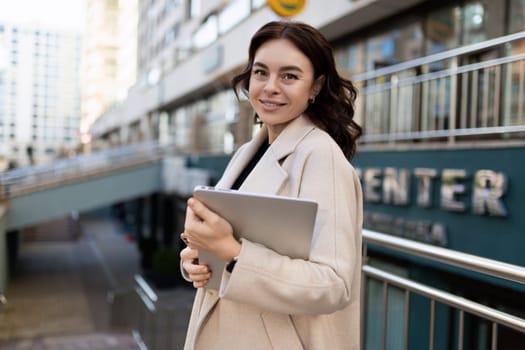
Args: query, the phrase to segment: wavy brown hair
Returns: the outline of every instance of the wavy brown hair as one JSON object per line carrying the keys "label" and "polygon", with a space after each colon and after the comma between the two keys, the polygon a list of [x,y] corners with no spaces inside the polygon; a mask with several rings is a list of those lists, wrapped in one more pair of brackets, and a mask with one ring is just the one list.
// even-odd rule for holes
{"label": "wavy brown hair", "polygon": [[305,112],[318,127],[329,133],[342,150],[347,159],[351,160],[356,151],[356,140],[362,133],[362,128],[353,120],[354,114],[354,104],[358,93],[351,81],[340,76],[337,71],[331,45],[319,31],[311,26],[301,22],[285,21],[273,21],[264,25],[255,33],[250,42],[248,63],[242,72],[232,79],[232,86],[237,96],[240,89],[247,96],[249,88],[249,83],[255,54],[259,47],[269,40],[280,39],[287,39],[302,52],[310,61],[314,69],[314,80],[321,76],[325,77],[324,83],[314,103],[309,104]]}

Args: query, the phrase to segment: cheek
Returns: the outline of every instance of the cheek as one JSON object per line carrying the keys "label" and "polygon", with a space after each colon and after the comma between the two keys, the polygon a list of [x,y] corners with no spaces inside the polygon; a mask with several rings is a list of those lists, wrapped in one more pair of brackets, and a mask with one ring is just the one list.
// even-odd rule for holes
{"label": "cheek", "polygon": [[308,104],[308,100],[310,96],[310,91],[305,89],[304,90],[298,91],[297,92],[294,97],[296,102],[302,105],[304,104],[306,107]]}
{"label": "cheek", "polygon": [[260,91],[260,89],[259,84],[255,81],[251,80],[249,85],[248,94],[250,101],[252,98],[256,98]]}
{"label": "cheek", "polygon": [[248,97],[251,102],[255,101],[256,99],[256,95],[255,91],[252,86],[251,86],[248,92]]}

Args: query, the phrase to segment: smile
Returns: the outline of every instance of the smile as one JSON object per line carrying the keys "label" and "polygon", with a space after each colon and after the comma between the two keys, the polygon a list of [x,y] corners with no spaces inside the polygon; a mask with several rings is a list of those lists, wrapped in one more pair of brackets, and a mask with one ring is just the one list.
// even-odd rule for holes
{"label": "smile", "polygon": [[260,101],[262,105],[269,108],[273,108],[283,106],[285,105],[285,103],[281,103],[266,101],[262,101],[262,100]]}

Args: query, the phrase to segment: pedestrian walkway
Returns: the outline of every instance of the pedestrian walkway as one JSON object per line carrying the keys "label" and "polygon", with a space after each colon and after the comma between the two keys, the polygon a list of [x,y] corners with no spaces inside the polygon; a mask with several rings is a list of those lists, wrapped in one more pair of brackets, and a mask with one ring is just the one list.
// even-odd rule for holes
{"label": "pedestrian walkway", "polygon": [[[52,227],[48,228],[49,240],[22,241],[16,275],[10,280],[7,291],[7,303],[0,312],[0,349],[5,350],[25,349],[29,350],[58,349],[120,350],[139,349],[129,330],[116,330],[111,327],[110,307],[108,303],[108,292],[119,290],[131,289],[134,283],[133,276],[139,272],[139,255],[136,244],[127,240],[118,222],[106,215],[85,217],[81,221],[81,235],[77,237],[56,231],[56,239],[51,239],[53,234]],[[57,230],[64,226],[56,225]]]}

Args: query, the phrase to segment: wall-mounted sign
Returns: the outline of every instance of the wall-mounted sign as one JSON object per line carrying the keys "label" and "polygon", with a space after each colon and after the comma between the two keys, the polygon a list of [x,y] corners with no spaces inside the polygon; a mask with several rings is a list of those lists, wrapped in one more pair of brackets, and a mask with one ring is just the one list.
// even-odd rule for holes
{"label": "wall-mounted sign", "polygon": [[301,12],[305,6],[306,0],[267,0],[267,4],[274,12],[280,16],[285,17],[289,17],[294,16]]}
{"label": "wall-mounted sign", "polygon": [[525,180],[525,163],[521,161],[525,153],[525,146],[495,147],[428,149],[378,149],[358,152],[352,162],[359,171],[364,194],[364,228],[467,253],[525,266],[525,256],[522,251],[525,244]]}
{"label": "wall-mounted sign", "polygon": [[[411,198],[410,187],[411,179],[416,181],[416,206],[428,208],[433,205],[432,193],[435,192],[433,188],[436,178],[440,178],[439,207],[444,210],[456,212],[466,212],[469,205],[463,200],[457,198],[467,193],[466,180],[471,176],[463,169],[443,169],[440,174],[434,168],[416,168],[411,171],[404,168],[399,169],[392,167],[372,167],[363,169],[358,168],[363,184],[365,202],[381,202],[385,204],[408,206]],[[499,216],[503,217],[507,216],[507,211],[502,199],[506,190],[507,179],[504,173],[491,170],[484,169],[475,171],[472,177],[471,200],[471,210],[473,214]]]}

